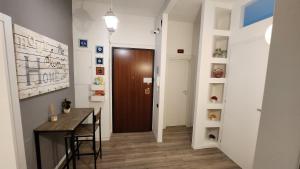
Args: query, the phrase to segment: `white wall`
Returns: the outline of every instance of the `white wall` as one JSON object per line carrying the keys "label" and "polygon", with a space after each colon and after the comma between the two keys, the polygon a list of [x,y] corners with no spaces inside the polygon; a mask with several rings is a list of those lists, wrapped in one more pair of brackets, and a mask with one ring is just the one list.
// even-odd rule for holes
{"label": "white wall", "polygon": [[[5,29],[6,23],[4,23],[2,14],[0,12],[0,83],[0,87],[2,90],[0,93],[0,103],[1,107],[0,120],[0,134],[3,136],[1,140],[0,149],[0,159],[1,157],[0,164],[0,168],[4,168],[17,169],[17,161],[16,154],[17,150],[14,144],[16,143],[14,139],[14,123],[12,113],[12,107],[11,103],[9,82],[7,62],[7,55],[8,57],[7,50],[6,38]],[[10,22],[6,24],[11,24]]]}
{"label": "white wall", "polygon": [[[182,22],[169,20],[168,23],[168,31],[167,50],[167,56],[169,57],[182,56],[186,57],[190,57],[192,56],[193,38],[193,23],[187,22]],[[184,49],[184,54],[179,54],[177,53],[177,49]]]}
{"label": "white wall", "polygon": [[[191,94],[195,92],[191,89],[191,77],[192,73],[191,60],[196,56],[192,54],[193,40],[194,24],[190,22],[183,22],[168,20],[168,28],[167,51],[167,66],[166,71],[167,75],[166,80],[166,87],[167,85],[165,96],[166,94],[166,103],[164,111],[164,127],[177,125],[181,125],[192,126],[192,109],[189,103]],[[182,79],[174,79],[176,76],[176,71],[180,71],[182,75],[182,73],[186,72]],[[184,95],[183,91],[175,91],[179,87],[184,87],[185,85],[188,92],[186,96]],[[176,49],[184,49],[184,54],[178,54]],[[177,110],[181,110],[180,114],[174,114]],[[175,64],[176,65],[180,65],[173,69],[171,66]],[[180,103],[176,105],[171,104],[176,103],[180,101],[185,103]],[[175,98],[171,95],[178,93]],[[172,85],[172,83],[177,83],[177,85]]]}
{"label": "white wall", "polygon": [[[111,45],[110,47],[109,38],[109,34],[105,27],[103,17],[109,8],[109,5],[97,2],[98,1],[89,1],[77,0],[73,0],[73,32],[74,54],[74,59],[75,65],[74,69],[75,83],[75,103],[77,107],[93,107],[97,108],[101,105],[102,109],[102,138],[105,140],[109,139],[112,132],[112,123],[111,100],[111,47],[123,47],[142,48],[155,49],[155,35],[152,33],[155,26],[155,18],[151,17],[136,16],[124,14],[116,13],[120,21],[118,30],[111,37]],[[105,72],[105,102],[99,103],[92,103],[88,101],[89,87],[93,80],[95,56],[95,45],[100,45],[104,46],[104,55],[103,53]],[[90,57],[92,66],[86,65],[81,65],[79,70],[80,63],[76,63],[76,60],[83,55]],[[80,39],[88,39],[88,48],[79,48],[78,41]],[[89,76],[90,82],[87,80],[83,82],[78,81],[80,76]],[[92,75],[83,74],[84,70],[87,72],[91,72]]]}
{"label": "white wall", "polygon": [[153,96],[154,94],[153,107],[153,124],[152,126],[154,135],[155,135],[157,142],[162,142],[163,127],[163,123],[165,96],[165,83],[166,65],[167,43],[168,18],[168,14],[164,13],[161,16],[157,17],[156,24],[156,28],[160,28],[160,33],[156,35],[155,59],[155,64],[154,77],[155,75],[154,91]]}
{"label": "white wall", "polygon": [[[167,52],[167,56],[168,60],[167,63],[180,62],[185,62],[188,66],[187,88],[188,90],[187,96],[186,111],[184,115],[184,119],[185,123],[183,125],[189,126],[193,126],[194,101],[195,97],[196,74],[197,66],[198,54],[199,44],[200,30],[201,10],[199,10],[195,22],[184,22],[169,20],[168,25],[168,31]],[[179,121],[180,116],[172,117],[167,116],[167,111],[165,107],[164,127],[166,128],[167,118],[176,118],[172,121]],[[184,49],[184,54],[178,54],[176,49]],[[170,85],[167,80],[166,84],[169,89]],[[172,98],[175,99],[177,98]],[[174,105],[169,105],[172,106]]]}
{"label": "white wall", "polygon": [[0,153],[0,168],[19,169],[27,169],[26,161],[23,134],[21,116],[17,85],[16,76],[15,58],[13,42],[12,23],[11,17],[0,13],[0,88],[3,90],[0,94],[0,102],[2,113],[0,113],[0,134],[5,137],[1,138]]}
{"label": "white wall", "polygon": [[228,77],[226,91],[226,98],[225,109],[222,115],[223,120],[223,126],[220,149],[240,166],[244,169],[252,169],[256,145],[260,116],[260,112],[256,109],[261,109],[267,66],[269,51],[269,47],[265,40],[265,32],[268,26],[272,24],[272,18],[261,21],[246,27],[242,27],[242,13],[245,2],[240,1],[234,5],[232,13],[232,24],[231,29],[232,31],[229,44],[229,52]]}
{"label": "white wall", "polygon": [[201,15],[202,7],[200,7],[200,10],[199,10],[195,21],[193,27],[193,31],[192,54],[193,56],[191,60],[190,61],[191,65],[190,84],[190,93],[189,91],[190,96],[189,98],[190,100],[188,101],[190,110],[188,111],[191,111],[191,118],[190,116],[191,122],[190,121],[192,127],[194,121],[193,121],[195,109],[195,105],[196,89],[197,77],[196,79],[197,73],[197,69],[199,65],[198,66],[199,49],[200,33]]}
{"label": "white wall", "polygon": [[287,0],[281,1],[277,1],[274,17],[274,22],[272,40],[270,48],[270,52],[264,96],[261,119],[254,166],[255,169],[299,169],[300,145],[300,121],[299,100],[300,92],[299,88],[300,84],[299,73],[300,58],[299,54],[300,42],[300,20],[298,19],[300,16],[300,0]]}

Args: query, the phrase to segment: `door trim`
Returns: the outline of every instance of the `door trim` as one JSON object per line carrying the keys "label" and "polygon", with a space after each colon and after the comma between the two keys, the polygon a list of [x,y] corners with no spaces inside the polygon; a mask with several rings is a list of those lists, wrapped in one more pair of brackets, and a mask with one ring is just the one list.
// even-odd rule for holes
{"label": "door trim", "polygon": [[154,91],[154,82],[155,82],[154,78],[154,74],[155,56],[155,50],[153,49],[147,49],[137,48],[119,47],[112,47],[112,64],[111,62],[112,68],[112,76],[111,74],[112,80],[112,90],[111,88],[112,94],[112,133],[115,133],[115,129],[114,124],[115,123],[114,118],[115,114],[114,107],[115,103],[114,102],[114,56],[114,50],[117,49],[137,50],[143,50],[152,51],[152,61],[153,59],[152,66],[152,89],[151,93],[152,95],[151,112],[151,132],[153,129],[152,130],[153,117],[153,113]]}
{"label": "door trim", "polygon": [[6,74],[10,77],[7,77],[7,82],[10,89],[9,94],[10,100],[9,100],[11,108],[11,112],[10,113],[12,118],[12,122],[11,122],[14,129],[13,133],[15,150],[18,169],[27,169],[24,141],[22,124],[20,107],[20,103],[18,93],[17,79],[16,72],[15,54],[14,49],[13,35],[12,26],[12,21],[11,17],[4,14],[0,13],[0,20],[3,21],[4,25],[5,42],[4,42],[6,46],[6,54],[4,57],[6,63],[7,61]]}

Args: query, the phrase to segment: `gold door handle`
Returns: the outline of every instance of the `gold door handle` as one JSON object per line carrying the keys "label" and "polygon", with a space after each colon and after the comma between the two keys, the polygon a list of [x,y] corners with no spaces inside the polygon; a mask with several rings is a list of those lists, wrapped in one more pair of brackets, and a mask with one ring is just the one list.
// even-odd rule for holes
{"label": "gold door handle", "polygon": [[149,87],[145,89],[145,95],[149,95],[151,92],[150,88]]}

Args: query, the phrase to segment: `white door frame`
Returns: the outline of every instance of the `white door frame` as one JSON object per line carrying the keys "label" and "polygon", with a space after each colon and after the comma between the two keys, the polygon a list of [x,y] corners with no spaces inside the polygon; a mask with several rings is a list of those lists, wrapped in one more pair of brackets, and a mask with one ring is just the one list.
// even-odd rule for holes
{"label": "white door frame", "polygon": [[[167,73],[167,67],[168,63],[173,62],[185,62],[188,64],[187,75],[188,73],[187,84],[186,92],[187,90],[186,101],[186,116],[185,125],[187,126],[191,126],[188,123],[188,116],[190,112],[189,111],[189,107],[190,105],[188,104],[190,100],[191,82],[191,60],[192,56],[174,57],[168,57],[168,54],[167,56],[166,71]],[[166,123],[167,123],[167,119],[168,117],[165,111],[164,112],[164,130],[167,126],[168,127]]]}
{"label": "white door frame", "polygon": [[10,100],[9,100],[11,108],[11,114],[12,122],[11,122],[14,129],[14,137],[13,135],[15,151],[17,161],[17,165],[18,169],[27,169],[26,159],[25,152],[24,141],[22,125],[21,117],[20,104],[19,100],[18,91],[16,72],[15,54],[14,51],[13,35],[12,28],[12,21],[11,17],[8,16],[1,13],[0,14],[0,19],[4,24],[5,38],[6,52],[6,56],[4,56],[4,59],[7,64],[6,69],[8,87],[10,88],[9,94]]}

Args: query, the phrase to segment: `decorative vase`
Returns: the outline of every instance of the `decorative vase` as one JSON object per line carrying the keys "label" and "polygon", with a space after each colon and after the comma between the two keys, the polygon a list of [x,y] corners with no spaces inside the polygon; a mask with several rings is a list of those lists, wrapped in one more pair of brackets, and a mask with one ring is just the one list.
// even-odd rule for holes
{"label": "decorative vase", "polygon": [[214,114],[210,114],[209,117],[210,120],[215,121],[217,118],[218,117]]}
{"label": "decorative vase", "polygon": [[224,76],[224,70],[219,68],[214,70],[213,71],[212,73],[214,78],[223,78]]}
{"label": "decorative vase", "polygon": [[210,140],[216,140],[216,136],[212,134],[209,134],[208,137]]}
{"label": "decorative vase", "polygon": [[71,108],[67,109],[64,109],[64,113],[68,114],[69,113],[70,113]]}

